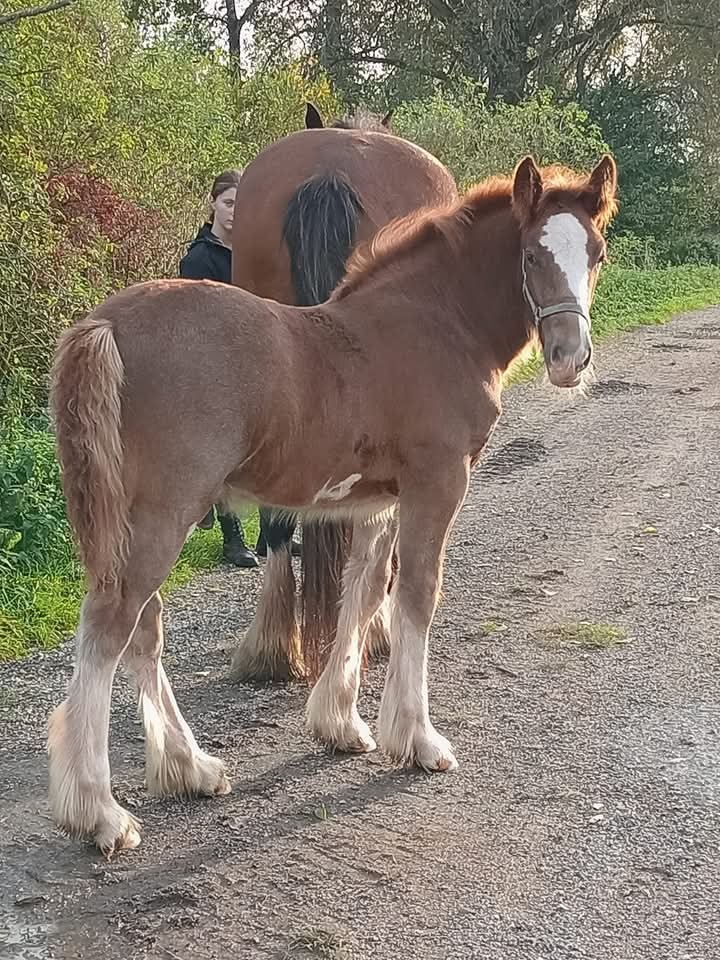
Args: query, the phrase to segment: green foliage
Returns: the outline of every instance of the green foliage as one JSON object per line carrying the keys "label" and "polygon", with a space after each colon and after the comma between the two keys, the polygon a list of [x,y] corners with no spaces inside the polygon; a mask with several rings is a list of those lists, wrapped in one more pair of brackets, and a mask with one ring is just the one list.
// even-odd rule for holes
{"label": "green foliage", "polygon": [[248,162],[267,144],[304,125],[305,104],[309,99],[316,105],[327,123],[343,112],[342,104],[324,76],[318,73],[311,82],[297,63],[277,70],[257,72],[242,83],[239,89],[237,114],[238,134],[244,146],[244,162]]}
{"label": "green foliage", "polygon": [[656,245],[653,237],[641,237],[631,232],[626,232],[621,234],[615,234],[610,238],[609,249],[609,258],[614,266],[630,269],[652,269],[658,267]]}
{"label": "green foliage", "polygon": [[687,117],[677,99],[656,87],[643,82],[611,77],[601,86],[588,90],[584,96],[584,104],[601,129],[617,160],[620,173],[620,210],[613,227],[613,235],[618,238],[628,236],[632,245],[636,237],[651,242],[657,262],[672,264],[691,263],[720,264],[720,178],[706,157],[694,147]]}
{"label": "green foliage", "polygon": [[27,409],[27,383],[18,378],[6,385],[0,428],[2,439],[0,443],[0,572],[4,573],[12,569],[27,572],[60,558],[68,563],[72,555],[72,547],[65,521],[64,503],[60,487],[59,469],[55,455],[53,438],[42,415]]}
{"label": "green foliage", "polygon": [[548,90],[517,106],[501,104],[491,108],[482,90],[472,83],[464,83],[451,92],[437,92],[428,99],[402,105],[393,119],[393,129],[423,146],[450,167],[460,186],[466,187],[490,175],[510,172],[523,154],[532,153],[540,164],[560,163],[572,167],[584,168],[596,162],[606,147],[598,129],[577,105],[558,105]]}
{"label": "green foliage", "polygon": [[685,265],[656,270],[630,270],[611,266],[603,270],[592,312],[594,336],[602,338],[631,327],[661,323],[680,312],[720,302],[720,268]]}
{"label": "green foliage", "polygon": [[[205,202],[211,180],[223,168],[246,164],[267,142],[302,126],[305,99],[314,99],[328,116],[339,107],[325,79],[308,80],[294,65],[240,83],[216,54],[204,54],[173,33],[149,43],[123,17],[117,0],[83,0],[58,14],[24,20],[0,33],[0,382],[23,368],[31,373],[37,396],[42,402],[50,357],[60,329],[76,316],[90,310],[106,293],[137,281],[176,273],[178,260],[205,213]],[[79,190],[68,204],[68,176]],[[97,217],[98,198],[102,198],[107,217]],[[133,228],[124,232],[117,225],[127,223]]]}

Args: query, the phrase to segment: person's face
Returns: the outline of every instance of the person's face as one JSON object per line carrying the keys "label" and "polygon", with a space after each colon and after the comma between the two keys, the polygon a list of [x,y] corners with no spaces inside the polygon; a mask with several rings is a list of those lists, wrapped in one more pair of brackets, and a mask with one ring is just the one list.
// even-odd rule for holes
{"label": "person's face", "polygon": [[236,195],[236,187],[230,187],[221,193],[211,204],[214,214],[214,223],[229,234],[232,228],[234,208]]}

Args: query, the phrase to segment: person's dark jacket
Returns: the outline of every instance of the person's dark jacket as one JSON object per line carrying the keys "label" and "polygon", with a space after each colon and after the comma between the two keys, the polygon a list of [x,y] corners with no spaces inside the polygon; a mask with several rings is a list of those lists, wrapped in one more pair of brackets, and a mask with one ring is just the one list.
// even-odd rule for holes
{"label": "person's dark jacket", "polygon": [[190,279],[208,279],[231,284],[231,250],[223,244],[212,234],[210,223],[205,223],[200,229],[196,237],[189,246],[187,252],[180,261],[179,274],[181,278]]}

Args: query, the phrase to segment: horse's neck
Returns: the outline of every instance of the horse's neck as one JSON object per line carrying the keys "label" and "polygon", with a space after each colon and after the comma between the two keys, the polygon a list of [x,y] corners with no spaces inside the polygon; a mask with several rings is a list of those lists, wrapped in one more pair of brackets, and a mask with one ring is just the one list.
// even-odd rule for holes
{"label": "horse's neck", "polygon": [[[499,378],[527,346],[532,334],[531,318],[522,291],[520,268],[520,231],[509,206],[503,210],[481,216],[466,227],[458,248],[453,249],[441,237],[435,237],[409,259],[407,269],[413,281],[403,285],[414,292],[413,301],[417,303],[417,316],[439,324],[448,335],[443,338],[448,349],[459,349],[472,354],[483,369],[490,363]],[[455,327],[456,336],[450,336],[450,327]]]}
{"label": "horse's neck", "polygon": [[463,308],[462,313],[465,324],[482,349],[490,348],[494,356],[497,371],[501,376],[528,344],[532,333],[530,318],[522,290],[520,267],[521,248],[519,228],[510,208],[477,219],[468,229],[462,254],[457,258],[454,285]]}
{"label": "horse's neck", "polygon": [[333,308],[362,340],[369,316],[381,314],[388,340],[392,340],[391,326],[395,324],[402,338],[411,327],[418,342],[434,341],[440,351],[460,354],[475,361],[482,376],[493,374],[499,378],[528,344],[530,332],[528,308],[523,297],[519,269],[520,245],[518,227],[509,208],[483,217],[465,227],[458,245],[452,245],[438,235],[363,281]]}

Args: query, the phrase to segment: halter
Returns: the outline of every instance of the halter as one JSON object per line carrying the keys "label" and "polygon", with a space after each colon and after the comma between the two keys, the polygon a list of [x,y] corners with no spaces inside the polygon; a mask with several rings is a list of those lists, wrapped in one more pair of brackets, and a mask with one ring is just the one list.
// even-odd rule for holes
{"label": "halter", "polygon": [[533,314],[535,326],[539,330],[543,319],[562,313],[573,313],[583,318],[590,327],[590,319],[577,302],[563,302],[541,308],[535,300],[530,290],[527,282],[526,261],[526,251],[523,249],[521,262],[522,268],[523,294]]}

